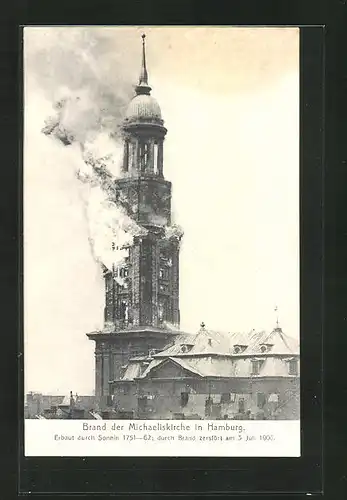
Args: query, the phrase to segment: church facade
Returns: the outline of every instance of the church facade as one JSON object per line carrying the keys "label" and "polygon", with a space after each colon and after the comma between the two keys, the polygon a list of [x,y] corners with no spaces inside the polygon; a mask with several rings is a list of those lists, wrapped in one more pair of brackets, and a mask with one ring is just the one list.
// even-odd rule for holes
{"label": "church facade", "polygon": [[122,249],[127,253],[121,266],[111,270],[104,269],[105,289],[105,321],[103,330],[89,333],[88,337],[95,342],[95,390],[96,402],[101,410],[107,408],[120,418],[233,418],[253,415],[259,418],[299,418],[299,345],[277,326],[271,333],[253,331],[248,334],[225,333],[210,331],[202,324],[196,335],[180,332],[179,289],[179,251],[183,231],[171,222],[171,183],[165,179],[163,153],[166,132],[159,104],[151,95],[146,64],[145,41],[143,36],[142,68],[135,95],[128,107],[122,127],[124,147],[122,175],[114,184],[115,202],[119,202],[129,215],[144,231],[134,238],[133,245]]}

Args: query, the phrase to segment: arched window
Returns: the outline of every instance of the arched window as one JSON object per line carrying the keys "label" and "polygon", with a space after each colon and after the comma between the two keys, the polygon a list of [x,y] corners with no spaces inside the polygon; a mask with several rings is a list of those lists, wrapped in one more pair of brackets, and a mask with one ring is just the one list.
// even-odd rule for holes
{"label": "arched window", "polygon": [[128,300],[126,299],[121,299],[119,305],[119,315],[120,319],[127,323],[129,318],[129,313]]}
{"label": "arched window", "polygon": [[131,141],[128,145],[128,171],[132,171],[134,167],[135,146],[136,145],[132,142]]}
{"label": "arched window", "polygon": [[154,143],[153,154],[153,164],[154,174],[158,175],[158,143],[156,142]]}
{"label": "arched window", "polygon": [[143,142],[139,144],[140,167],[141,173],[143,173],[147,170],[149,159],[149,145],[147,142]]}
{"label": "arched window", "polygon": [[158,307],[158,316],[159,322],[163,322],[164,320],[164,306],[163,302],[159,302]]}
{"label": "arched window", "polygon": [[130,142],[126,141],[124,143],[124,154],[123,167],[125,172],[127,172],[129,168],[129,143]]}

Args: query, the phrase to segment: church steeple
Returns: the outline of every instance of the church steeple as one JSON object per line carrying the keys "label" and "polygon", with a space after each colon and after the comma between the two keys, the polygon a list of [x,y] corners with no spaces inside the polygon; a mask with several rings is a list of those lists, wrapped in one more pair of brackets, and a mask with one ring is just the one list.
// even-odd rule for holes
{"label": "church steeple", "polygon": [[123,374],[123,367],[132,357],[141,353],[146,356],[152,349],[163,349],[179,327],[180,320],[179,301],[179,255],[180,241],[182,234],[171,227],[171,182],[165,179],[163,169],[163,145],[167,130],[164,126],[160,106],[152,95],[148,80],[146,57],[145,35],[142,35],[142,54],[141,69],[136,92],[127,109],[122,126],[124,149],[122,174],[114,182],[115,196],[131,219],[144,229],[143,234],[134,237],[131,246],[122,249],[125,253],[124,262],[116,269],[105,273],[105,327],[101,334],[90,334],[88,337],[96,341],[96,394],[99,399],[108,394],[110,380],[120,379]]}
{"label": "church steeple", "polygon": [[[146,57],[145,35],[142,35],[142,57],[141,68],[138,85],[135,88],[136,94],[130,102],[126,112],[122,127],[124,142],[123,171],[127,177],[149,177],[164,178],[163,169],[163,143],[167,130],[164,126],[164,122],[162,118],[160,106],[154,97],[150,94],[151,88],[148,83],[148,77]],[[169,218],[167,213],[165,224],[170,222]],[[150,204],[155,196],[153,195]],[[168,206],[166,211],[170,211]]]}
{"label": "church steeple", "polygon": [[135,89],[137,95],[144,94],[149,95],[151,90],[151,88],[148,84],[148,75],[146,63],[146,51],[145,40],[146,36],[144,33],[142,36],[142,61],[139,82]]}

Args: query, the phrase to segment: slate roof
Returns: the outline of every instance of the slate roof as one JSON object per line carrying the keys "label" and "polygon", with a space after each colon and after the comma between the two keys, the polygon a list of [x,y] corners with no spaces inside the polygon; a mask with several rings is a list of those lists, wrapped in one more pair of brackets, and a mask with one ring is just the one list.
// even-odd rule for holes
{"label": "slate roof", "polygon": [[186,357],[182,358],[176,357],[172,357],[153,360],[141,377],[144,378],[155,368],[169,360],[180,365],[184,369],[194,373],[199,376],[204,377],[208,376],[217,377],[230,377],[234,375],[234,364],[229,358],[219,358],[209,356],[203,357]]}
{"label": "slate roof", "polygon": [[[210,354],[214,354],[234,356],[259,355],[264,355],[261,349],[262,345],[269,345],[269,353],[279,355],[299,355],[299,342],[285,334],[281,329],[275,329],[270,333],[264,331],[258,332],[252,331],[248,333],[239,333],[219,332],[202,328],[196,335],[184,334],[176,337],[174,343],[166,349],[154,355],[155,358],[159,358],[172,356],[189,357],[193,355]],[[239,345],[246,346],[245,350],[239,353],[234,353],[234,347]],[[184,351],[181,347],[185,345],[192,345],[191,349]]]}
{"label": "slate roof", "polygon": [[[133,380],[137,378],[145,378],[155,369],[169,360],[179,365],[186,370],[202,377],[240,377],[289,376],[286,360],[299,356],[299,342],[285,334],[279,327],[270,332],[229,333],[213,331],[201,328],[197,334],[181,334],[176,337],[174,343],[150,358],[142,357],[133,358],[128,365],[121,380]],[[252,375],[252,359],[259,359],[263,361],[258,375]],[[237,353],[233,350],[235,346],[244,346],[244,350]],[[267,348],[264,353],[261,348],[264,344]]]}

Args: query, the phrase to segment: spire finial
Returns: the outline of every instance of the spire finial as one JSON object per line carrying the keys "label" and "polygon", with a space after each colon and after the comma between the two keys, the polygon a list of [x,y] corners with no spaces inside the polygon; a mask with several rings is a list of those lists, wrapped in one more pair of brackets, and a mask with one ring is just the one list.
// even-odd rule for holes
{"label": "spire finial", "polygon": [[278,311],[278,306],[276,305],[274,309],[274,310],[277,314],[276,317],[277,315],[276,320],[276,327],[277,331],[279,328],[279,324]]}
{"label": "spire finial", "polygon": [[148,84],[148,74],[146,64],[146,59],[145,40],[146,36],[147,35],[143,34],[141,35],[142,41],[142,58],[141,69],[140,73],[139,82],[135,89],[137,94],[145,94],[149,95],[151,90],[151,88]]}
{"label": "spire finial", "polygon": [[146,36],[147,35],[143,34],[141,35],[142,41],[142,60],[140,76],[139,81],[139,86],[147,86],[148,88],[148,76],[146,64],[146,51],[145,40]]}

